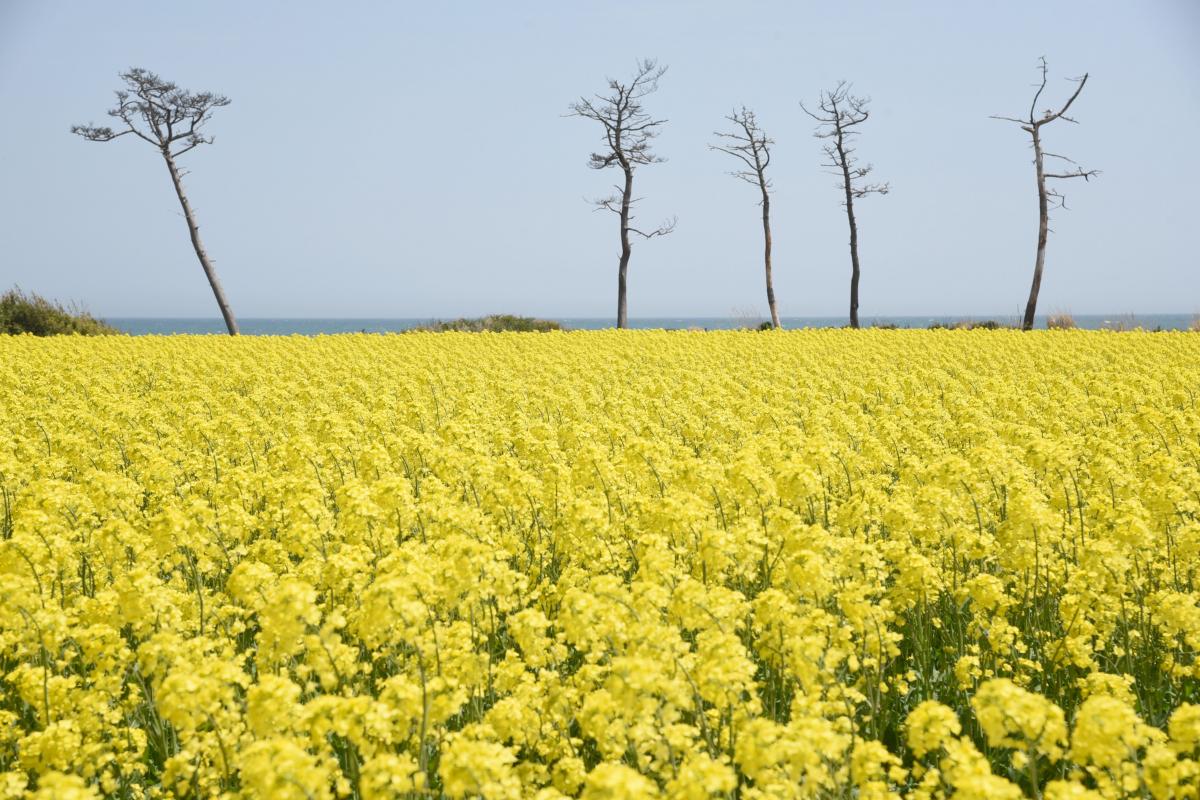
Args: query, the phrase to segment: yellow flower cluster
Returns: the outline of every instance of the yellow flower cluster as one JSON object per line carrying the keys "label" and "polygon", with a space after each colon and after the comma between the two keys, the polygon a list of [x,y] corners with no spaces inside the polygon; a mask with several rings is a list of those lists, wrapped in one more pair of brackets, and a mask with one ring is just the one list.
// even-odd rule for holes
{"label": "yellow flower cluster", "polygon": [[245,338],[0,338],[0,797],[539,798],[1042,798],[1197,797],[1200,774],[1200,337],[1183,333],[947,331],[609,332]]}

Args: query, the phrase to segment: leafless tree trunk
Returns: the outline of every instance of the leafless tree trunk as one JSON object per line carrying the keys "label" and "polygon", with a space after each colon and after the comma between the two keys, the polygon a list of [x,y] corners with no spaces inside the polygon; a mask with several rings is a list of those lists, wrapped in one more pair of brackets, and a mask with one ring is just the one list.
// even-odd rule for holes
{"label": "leafless tree trunk", "polygon": [[650,143],[666,120],[655,119],[646,113],[641,102],[643,98],[657,89],[658,81],[667,70],[648,59],[638,62],[634,78],[626,83],[609,78],[607,94],[581,99],[570,106],[570,115],[592,120],[601,124],[604,136],[604,150],[590,155],[589,166],[594,169],[621,168],[624,184],[614,187],[614,194],[592,201],[597,210],[607,210],[619,216],[620,252],[618,271],[617,328],[627,328],[627,279],[632,247],[630,237],[631,232],[647,239],[668,234],[675,228],[674,218],[651,231],[643,231],[633,226],[632,207],[639,200],[632,194],[636,166],[659,163],[665,160],[651,152]]}
{"label": "leafless tree trunk", "polygon": [[[1028,119],[998,116],[992,118],[1013,122],[1030,134],[1033,149],[1039,208],[1039,225],[1034,274],[1021,328],[1028,331],[1033,328],[1045,261],[1045,253],[1049,229],[1049,208],[1052,201],[1065,208],[1065,198],[1061,192],[1047,186],[1047,179],[1066,179],[1083,177],[1085,181],[1099,174],[1099,170],[1085,170],[1068,157],[1044,151],[1041,136],[1041,128],[1051,122],[1060,119],[1077,124],[1077,121],[1065,115],[1082,90],[1088,78],[1087,72],[1080,78],[1070,79],[1077,84],[1074,92],[1057,112],[1047,108],[1040,118],[1036,117],[1036,106],[1047,85],[1048,68],[1046,60],[1043,56],[1040,60],[1041,81],[1031,103]],[[1055,158],[1076,166],[1070,170],[1059,173],[1046,172],[1045,157]]]}
{"label": "leafless tree trunk", "polygon": [[851,257],[852,271],[850,287],[850,296],[849,319],[852,328],[858,328],[859,288],[861,272],[858,251],[858,232],[853,203],[854,195],[844,138],[846,134],[840,122],[835,124],[836,130],[835,145],[837,156],[843,174],[844,206],[848,220],[849,234],[849,245]]}
{"label": "leafless tree trunk", "polygon": [[188,228],[191,242],[210,285],[228,331],[232,335],[237,335],[239,331],[237,323],[219,280],[200,238],[198,229],[191,206],[184,191],[181,174],[170,151],[164,148],[163,155],[170,173],[173,185],[183,211]]}
{"label": "leafless tree trunk", "polygon": [[[627,328],[627,281],[628,267],[631,255],[630,228],[633,181],[634,174],[632,165],[624,158],[621,163],[624,179],[621,196],[619,216],[620,220],[620,239],[621,247],[619,259],[618,280],[617,328]],[[619,134],[615,140],[619,143],[621,138]]]}
{"label": "leafless tree trunk", "polygon": [[869,118],[868,99],[850,95],[850,85],[842,81],[831,91],[824,92],[819,99],[817,112],[811,111],[801,103],[802,109],[819,124],[814,134],[817,138],[830,140],[823,148],[828,161],[821,165],[832,170],[840,179],[839,188],[844,192],[843,205],[847,214],[852,272],[851,276],[849,320],[851,328],[858,328],[859,288],[861,271],[858,250],[858,230],[853,201],[869,194],[887,194],[890,189],[889,183],[871,184],[862,182],[873,170],[873,165],[859,166],[854,154],[856,149],[852,145],[852,138],[860,133],[854,129]]}
{"label": "leafless tree trunk", "polygon": [[733,133],[715,132],[723,140],[722,144],[710,145],[710,149],[726,153],[740,160],[747,166],[730,174],[757,187],[761,195],[762,221],[764,237],[764,265],[767,301],[773,328],[781,328],[773,284],[772,269],[772,239],[770,221],[770,195],[771,183],[765,174],[770,162],[770,147],[775,143],[759,128],[754,112],[743,107],[725,118],[736,127]]}
{"label": "leafless tree trunk", "polygon": [[178,157],[202,144],[209,144],[214,140],[199,132],[211,117],[212,109],[230,104],[229,99],[209,92],[194,93],[186,91],[146,70],[135,68],[120,75],[128,89],[116,91],[118,105],[107,113],[124,124],[124,129],[116,131],[109,127],[86,125],[74,125],[71,131],[90,141],[106,142],[131,133],[157,148],[165,161],[188,226],[191,242],[215,297],[230,336],[239,334],[237,323],[214,268],[201,241],[197,224],[182,183],[182,173],[175,162]]}

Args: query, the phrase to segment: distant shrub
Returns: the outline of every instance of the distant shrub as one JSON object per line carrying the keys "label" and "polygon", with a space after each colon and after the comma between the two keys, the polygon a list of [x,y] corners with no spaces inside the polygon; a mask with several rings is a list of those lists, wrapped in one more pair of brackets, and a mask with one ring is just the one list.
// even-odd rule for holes
{"label": "distant shrub", "polygon": [[1073,329],[1077,327],[1076,323],[1073,317],[1069,312],[1059,312],[1051,313],[1047,319],[1047,328],[1059,330],[1068,329]]}
{"label": "distant shrub", "polygon": [[939,329],[972,330],[980,329],[987,330],[994,330],[1007,329],[1014,326],[1004,324],[994,320],[983,320],[979,321],[970,319],[963,319],[952,322],[937,321],[929,325],[928,329],[932,330]]}
{"label": "distant shrub", "polygon": [[769,321],[765,321],[760,323],[757,330],[762,331],[768,331],[774,329],[774,325]]}
{"label": "distant shrub", "polygon": [[424,325],[416,326],[409,330],[432,332],[501,332],[505,331],[526,332],[542,332],[562,330],[563,326],[556,321],[502,314],[503,315],[490,315],[479,318],[464,318],[448,321],[435,320]]}
{"label": "distant shrub", "polygon": [[35,294],[26,294],[15,287],[0,296],[0,334],[21,334],[26,333],[42,336],[66,334],[96,335],[117,334],[122,332],[74,306],[69,308]]}

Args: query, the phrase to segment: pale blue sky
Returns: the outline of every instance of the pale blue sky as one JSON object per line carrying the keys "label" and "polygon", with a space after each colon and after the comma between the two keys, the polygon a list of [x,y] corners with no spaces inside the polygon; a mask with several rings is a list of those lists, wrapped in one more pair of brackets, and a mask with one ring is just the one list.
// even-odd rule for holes
{"label": "pale blue sky", "polygon": [[697,2],[319,3],[297,2],[0,2],[0,280],[114,316],[216,316],[216,307],[192,252],[164,165],[149,147],[133,139],[93,145],[68,134],[72,122],[105,122],[120,69],[143,65],[188,88],[216,90],[233,98],[209,126],[217,144],[184,156],[203,235],[238,315],[424,317],[506,312],[559,316],[609,316],[615,312],[616,219],[592,212],[582,198],[602,195],[615,176],[585,167],[599,131],[563,113],[579,94],[602,90],[606,75],[625,76],[639,56],[656,57],[671,68],[647,107],[669,121],[657,145],[668,162],[643,169],[636,180],[644,222],[678,216],[673,236],[635,245],[630,280],[630,316],[729,315],[734,309],[765,312],[755,192],[724,174],[732,164],[705,147],[734,103],[751,106],[776,142],[774,216],[777,294],[783,316],[845,314],[848,279],[847,233],[833,178],[821,172],[819,146],[797,104],[845,77],[874,102],[859,148],[894,192],[861,203],[863,317],[909,314],[1017,315],[1028,290],[1035,244],[1036,198],[1025,134],[987,116],[1027,110],[1038,56],[1049,58],[1054,102],[1071,89],[1064,78],[1090,71],[1092,78],[1073,111],[1081,125],[1052,124],[1046,147],[1104,172],[1098,181],[1068,183],[1070,211],[1055,214],[1040,309],[1109,314],[1200,311],[1196,210],[1200,179],[1200,2]]}

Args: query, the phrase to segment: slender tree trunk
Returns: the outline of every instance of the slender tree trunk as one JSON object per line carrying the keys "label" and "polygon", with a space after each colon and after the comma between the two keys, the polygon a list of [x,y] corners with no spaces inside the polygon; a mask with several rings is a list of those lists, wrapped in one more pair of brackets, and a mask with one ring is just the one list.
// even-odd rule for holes
{"label": "slender tree trunk", "polygon": [[193,212],[184,190],[180,173],[170,153],[164,149],[163,155],[170,173],[176,193],[184,213],[193,247],[209,282],[230,335],[239,335],[237,323],[212,264],[201,241]]}
{"label": "slender tree trunk", "polygon": [[858,315],[859,299],[860,265],[858,253],[857,228],[850,191],[847,189],[847,211],[850,233],[850,245],[852,268],[850,291],[850,326],[855,329],[859,328],[859,319]]}
{"label": "slender tree trunk", "polygon": [[759,176],[760,186],[762,190],[762,215],[764,235],[764,262],[767,300],[773,327],[780,328],[781,326],[776,304],[772,274],[772,241],[770,225],[770,205],[769,196],[761,170]]}
{"label": "slender tree trunk", "polygon": [[1032,137],[1034,150],[1039,206],[1039,227],[1035,268],[1031,288],[1024,315],[1022,329],[1029,330],[1033,329],[1037,302],[1043,273],[1048,231],[1048,198],[1045,181],[1043,152],[1041,148],[1039,130],[1035,125],[1032,129]]}
{"label": "slender tree trunk", "polygon": [[626,166],[624,170],[625,177],[620,214],[621,251],[619,263],[618,282],[617,328],[627,328],[627,274],[631,253],[631,245],[629,237],[629,220],[632,198],[633,172],[631,167]]}
{"label": "slender tree trunk", "polygon": [[857,226],[853,206],[853,192],[847,154],[845,152],[842,132],[839,124],[837,131],[836,142],[837,151],[839,156],[838,160],[843,172],[844,203],[848,219],[849,231],[849,241],[852,269],[850,288],[850,302],[849,315],[850,327],[855,329],[859,328],[859,317],[858,319],[860,267],[858,252]]}

